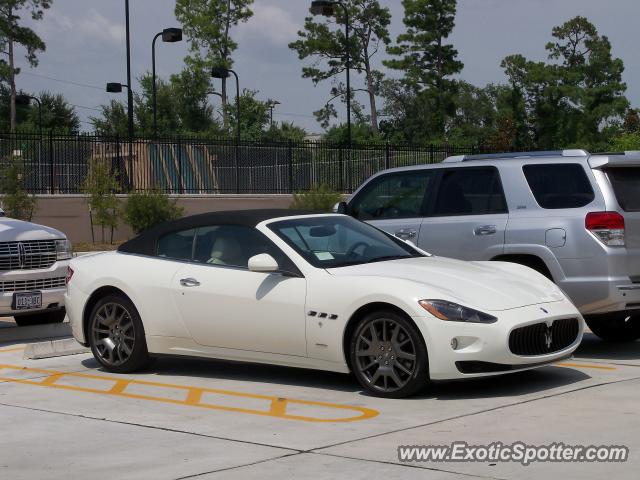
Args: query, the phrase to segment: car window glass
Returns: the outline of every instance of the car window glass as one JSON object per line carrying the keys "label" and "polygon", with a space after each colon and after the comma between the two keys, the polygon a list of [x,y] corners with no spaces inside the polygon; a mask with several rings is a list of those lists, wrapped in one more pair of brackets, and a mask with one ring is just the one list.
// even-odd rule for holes
{"label": "car window glass", "polygon": [[182,260],[191,260],[193,243],[195,233],[195,229],[169,233],[160,238],[158,242],[157,254],[161,257]]}
{"label": "car window glass", "polygon": [[583,167],[578,164],[533,164],[523,166],[523,171],[530,188],[537,202],[542,208],[549,209],[577,208],[582,207],[592,202],[595,197],[594,192]]}
{"label": "car window glass", "polygon": [[226,225],[218,225],[198,228],[194,250],[194,261],[207,264],[247,268],[249,258],[259,254],[266,253],[272,256],[278,263],[282,267],[288,260],[280,250],[265,236],[253,227]]}
{"label": "car window glass", "polygon": [[613,167],[605,170],[613,188],[618,203],[623,210],[627,212],[636,212],[640,211],[640,168],[636,167]]}
{"label": "car window glass", "polygon": [[354,200],[350,206],[353,216],[362,220],[420,217],[425,194],[431,187],[432,180],[434,175],[432,170],[417,170],[399,173],[387,174],[372,181]]}
{"label": "car window glass", "polygon": [[447,169],[442,172],[442,176],[433,213],[435,215],[478,215],[507,213],[506,202],[497,169],[492,167],[486,167],[474,168],[461,168]]}
{"label": "car window glass", "polygon": [[329,268],[380,261],[421,256],[421,254],[403,242],[367,224],[346,216],[325,216],[327,217],[301,218],[277,222],[267,225],[271,229],[312,265],[319,268]]}

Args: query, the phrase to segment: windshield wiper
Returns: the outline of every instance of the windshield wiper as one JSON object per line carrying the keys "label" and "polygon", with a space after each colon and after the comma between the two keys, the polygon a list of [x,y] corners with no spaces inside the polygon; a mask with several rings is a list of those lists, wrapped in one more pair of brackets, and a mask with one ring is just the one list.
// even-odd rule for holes
{"label": "windshield wiper", "polygon": [[375,258],[368,260],[363,263],[373,263],[383,261],[387,261],[400,259],[413,258],[411,255],[387,255],[389,256],[384,256]]}

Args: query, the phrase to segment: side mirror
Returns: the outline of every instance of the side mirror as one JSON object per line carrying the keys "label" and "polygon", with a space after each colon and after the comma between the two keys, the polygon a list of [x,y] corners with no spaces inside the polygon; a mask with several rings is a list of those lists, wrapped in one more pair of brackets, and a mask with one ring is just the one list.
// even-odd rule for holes
{"label": "side mirror", "polygon": [[335,213],[347,215],[349,214],[349,210],[348,205],[345,201],[341,201],[341,202],[336,203],[333,208],[333,212]]}
{"label": "side mirror", "polygon": [[265,253],[263,254],[259,254],[252,257],[248,260],[248,270],[255,272],[261,272],[265,273],[278,272],[280,267],[275,259],[270,255]]}

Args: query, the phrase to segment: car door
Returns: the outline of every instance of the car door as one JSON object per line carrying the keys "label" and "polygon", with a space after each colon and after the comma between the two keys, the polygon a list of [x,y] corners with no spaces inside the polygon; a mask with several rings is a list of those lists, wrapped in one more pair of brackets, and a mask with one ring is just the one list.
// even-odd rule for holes
{"label": "car door", "polygon": [[468,260],[486,260],[502,253],[504,249],[505,232],[508,219],[508,211],[500,177],[498,170],[494,166],[464,167],[438,169],[437,191],[426,206],[426,215],[421,225],[418,247],[437,255]]}
{"label": "car door", "polygon": [[418,244],[425,197],[431,192],[435,177],[434,171],[430,169],[417,169],[384,174],[373,179],[359,191],[349,205],[349,213],[359,219],[365,221],[402,239]]}
{"label": "car door", "polygon": [[[207,346],[301,356],[306,356],[305,315],[306,279],[298,274],[296,267],[265,235],[253,228],[244,226],[217,225],[200,228],[196,232],[191,262],[185,263],[174,276],[173,283],[174,296],[183,320],[193,339],[199,344]],[[292,274],[250,272],[247,267],[249,258],[260,253],[270,253],[283,268]]]}

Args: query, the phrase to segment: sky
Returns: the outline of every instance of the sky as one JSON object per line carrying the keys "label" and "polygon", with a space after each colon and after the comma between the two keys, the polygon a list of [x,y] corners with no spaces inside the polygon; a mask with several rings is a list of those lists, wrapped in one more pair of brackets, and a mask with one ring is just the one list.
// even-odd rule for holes
{"label": "sky", "polygon": [[[623,59],[625,66],[623,79],[628,85],[627,96],[634,107],[640,106],[640,56],[637,49],[638,40],[637,23],[640,12],[640,0],[474,0],[458,0],[457,24],[449,40],[457,49],[464,66],[460,78],[479,86],[506,81],[499,64],[509,54],[520,53],[533,60],[543,60],[546,56],[544,46],[551,38],[552,28],[577,15],[583,15],[595,24],[600,34],[608,36],[613,46],[613,55]],[[91,131],[89,117],[99,115],[98,106],[118,96],[104,92],[105,82],[126,82],[126,61],[124,0],[53,0],[53,5],[33,27],[47,45],[46,51],[40,54],[38,68],[29,68],[23,56],[18,56],[18,66],[23,69],[17,80],[18,88],[33,93],[45,90],[63,94],[76,109],[82,121],[82,130]],[[296,38],[307,14],[310,0],[255,0],[253,7],[254,15],[247,23],[239,25],[231,32],[240,46],[234,55],[234,69],[239,73],[241,87],[259,91],[259,98],[278,100],[281,104],[274,110],[274,120],[294,122],[313,134],[323,131],[311,113],[322,107],[329,97],[330,81],[314,86],[310,80],[301,78],[301,63],[287,45]],[[151,69],[151,42],[154,35],[166,27],[179,26],[174,15],[175,0],[130,0],[132,63],[133,79]],[[157,74],[166,77],[182,69],[183,59],[188,52],[187,42],[168,44],[157,43]],[[382,4],[390,8],[392,15],[391,35],[394,39],[403,29],[401,0],[381,0]],[[353,82],[355,89],[362,80],[357,77]],[[385,57],[382,51],[377,63]],[[211,97],[214,105],[219,98]]]}

